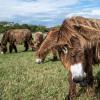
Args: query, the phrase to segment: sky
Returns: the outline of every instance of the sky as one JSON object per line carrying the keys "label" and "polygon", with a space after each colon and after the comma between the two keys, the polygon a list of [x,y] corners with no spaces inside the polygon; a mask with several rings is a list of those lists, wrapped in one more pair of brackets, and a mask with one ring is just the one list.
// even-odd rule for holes
{"label": "sky", "polygon": [[75,16],[82,16],[92,18],[100,18],[100,0],[0,0],[0,21],[8,21],[22,24],[27,23],[25,24],[42,25],[47,26],[49,27],[62,24],[63,20],[70,17]]}

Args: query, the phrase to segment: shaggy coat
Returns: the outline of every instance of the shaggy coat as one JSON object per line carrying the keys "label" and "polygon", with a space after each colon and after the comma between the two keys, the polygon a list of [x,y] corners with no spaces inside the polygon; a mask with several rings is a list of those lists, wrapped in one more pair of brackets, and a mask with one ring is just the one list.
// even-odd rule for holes
{"label": "shaggy coat", "polygon": [[3,52],[5,53],[7,50],[7,44],[9,41],[9,52],[11,53],[14,48],[15,52],[17,52],[17,49],[16,44],[23,43],[24,43],[25,51],[27,51],[29,47],[29,44],[32,43],[32,34],[30,30],[28,29],[12,29],[10,30],[9,30],[6,32],[4,34],[1,41],[1,47]]}
{"label": "shaggy coat", "polygon": [[[100,30],[98,30],[95,28],[82,25],[75,25],[74,27],[77,33],[78,32],[82,37],[86,38],[84,39],[88,41],[87,42],[83,41],[82,41],[81,45],[82,44],[86,47],[84,48],[92,48],[93,46],[93,50],[95,47],[94,56],[95,54],[95,58],[94,58],[96,62],[94,63],[99,62],[100,62],[100,36],[97,34],[100,34]],[[83,43],[84,42],[86,43]],[[89,47],[87,47],[87,46],[88,46]]]}
{"label": "shaggy coat", "polygon": [[[99,33],[100,25],[100,21],[98,20],[90,19],[77,16],[79,17],[73,17],[69,19],[64,20],[63,24],[61,26],[60,30],[50,31],[46,38],[42,44],[40,48],[39,54],[42,55],[46,53],[50,48],[54,47],[58,50],[59,56],[65,68],[67,68],[69,71],[68,79],[69,83],[69,93],[66,99],[72,100],[76,94],[76,83],[80,83],[81,87],[82,86],[86,85],[90,87],[89,88],[93,86],[93,75],[92,66],[94,63],[94,58],[97,58],[95,59],[97,63],[100,63],[99,60],[100,55],[99,56],[96,54],[100,54],[100,46],[99,47],[100,41],[100,31]],[[83,25],[85,26],[80,26]]]}
{"label": "shaggy coat", "polygon": [[[36,32],[34,35],[34,42],[33,49],[37,51],[36,54],[37,58],[41,58],[40,57],[39,53],[38,53],[40,49],[39,48],[42,44],[42,43],[45,39],[47,37],[48,33],[47,32],[44,38],[43,39],[43,34],[40,32]],[[53,59],[51,60],[56,61],[58,57],[57,56],[57,50],[55,48],[51,48],[48,52],[42,55],[41,56],[42,61],[43,63],[48,53],[51,52],[53,56]],[[39,63],[41,62],[38,62],[38,60],[35,61]]]}

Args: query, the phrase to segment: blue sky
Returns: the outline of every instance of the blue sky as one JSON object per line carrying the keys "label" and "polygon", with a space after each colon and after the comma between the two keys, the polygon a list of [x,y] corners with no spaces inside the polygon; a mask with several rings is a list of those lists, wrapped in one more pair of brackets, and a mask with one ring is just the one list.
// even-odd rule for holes
{"label": "blue sky", "polygon": [[100,0],[0,0],[0,21],[9,21],[17,23],[25,23],[37,25],[53,26],[61,24],[64,19],[72,16],[76,16],[78,15],[86,17],[95,18],[100,18]]}

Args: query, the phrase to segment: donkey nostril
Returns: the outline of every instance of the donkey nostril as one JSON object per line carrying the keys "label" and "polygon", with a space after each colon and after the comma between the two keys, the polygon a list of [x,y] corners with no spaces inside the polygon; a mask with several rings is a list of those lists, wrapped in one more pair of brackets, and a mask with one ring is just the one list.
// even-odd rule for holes
{"label": "donkey nostril", "polygon": [[73,82],[78,83],[80,82],[78,78],[73,78]]}
{"label": "donkey nostril", "polygon": [[73,82],[78,83],[82,82],[83,80],[84,82],[84,78],[80,77],[75,77],[74,79],[73,77]]}

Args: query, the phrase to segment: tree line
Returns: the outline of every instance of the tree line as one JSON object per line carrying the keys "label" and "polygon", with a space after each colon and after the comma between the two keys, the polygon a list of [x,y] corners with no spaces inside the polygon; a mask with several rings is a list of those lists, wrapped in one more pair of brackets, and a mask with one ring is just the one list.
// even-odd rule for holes
{"label": "tree line", "polygon": [[24,24],[20,24],[11,22],[0,22],[0,34],[5,32],[10,29],[25,29],[23,28],[29,29],[33,32],[41,31],[42,32],[48,32],[49,30],[49,28],[45,27],[47,26],[37,25]]}

